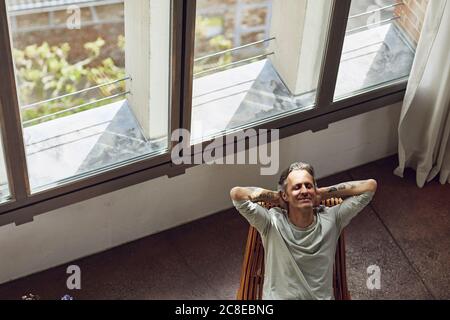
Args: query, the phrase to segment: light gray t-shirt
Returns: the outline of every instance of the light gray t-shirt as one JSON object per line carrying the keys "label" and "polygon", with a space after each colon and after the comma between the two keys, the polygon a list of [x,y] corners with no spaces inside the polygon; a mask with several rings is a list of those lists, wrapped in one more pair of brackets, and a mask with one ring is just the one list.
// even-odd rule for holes
{"label": "light gray t-shirt", "polygon": [[347,198],[339,205],[332,207],[322,207],[315,216],[315,222],[309,227],[304,229],[296,226],[289,221],[286,210],[279,208],[273,208],[269,210],[248,200],[242,201],[232,201],[236,208],[260,234],[264,248],[265,269],[263,291],[263,299],[334,299],[333,288],[333,267],[336,247],[339,236],[343,229],[372,199],[374,192],[367,192],[360,195]]}

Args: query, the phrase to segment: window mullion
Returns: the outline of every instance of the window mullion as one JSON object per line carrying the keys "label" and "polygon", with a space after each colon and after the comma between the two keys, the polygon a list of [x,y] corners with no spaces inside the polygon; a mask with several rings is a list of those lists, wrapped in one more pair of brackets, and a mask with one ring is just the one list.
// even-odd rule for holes
{"label": "window mullion", "polygon": [[[171,98],[170,105],[171,109],[170,118],[170,132],[173,132],[181,126],[181,116],[182,112],[181,107],[181,101],[182,91],[181,93],[182,83],[182,56],[183,10],[183,0],[172,0],[172,18],[171,31],[172,35],[171,46],[171,64],[170,68],[171,76],[170,80],[171,92]],[[176,141],[171,141],[171,134],[169,134],[169,141],[170,151],[178,142]]]}
{"label": "window mullion", "polygon": [[332,14],[327,41],[324,61],[322,65],[321,75],[319,81],[318,91],[316,104],[317,108],[325,108],[333,103],[335,89],[340,63],[344,40],[346,35],[347,21],[351,4],[351,0],[335,0],[333,6]]}
{"label": "window mullion", "polygon": [[182,71],[182,77],[181,110],[182,110],[181,127],[190,131],[191,129],[192,102],[193,86],[194,53],[195,45],[195,29],[196,7],[196,0],[186,0],[184,3],[184,29],[182,51],[183,58]]}
{"label": "window mullion", "polygon": [[[177,28],[174,35],[174,39],[177,43],[173,43],[176,47],[177,52],[173,52],[176,69],[171,74],[178,72],[175,76],[173,84],[178,85],[178,93],[173,95],[173,98],[177,98],[178,107],[175,111],[176,119],[172,119],[172,130],[177,129],[185,129],[191,131],[192,100],[193,92],[193,72],[194,64],[195,32],[196,0],[174,0],[174,15],[178,20],[176,24]],[[170,177],[176,176],[185,172],[186,166],[176,166],[172,163],[171,168]],[[178,141],[172,141],[172,147],[181,142],[182,138],[178,136]]]}
{"label": "window mullion", "polygon": [[29,193],[29,185],[25,151],[24,146],[19,105],[17,95],[11,44],[7,15],[7,11],[5,1],[0,1],[0,70],[2,84],[0,87],[0,115],[5,155],[5,160],[8,176],[10,191],[13,198],[17,201],[19,201],[27,198]]}

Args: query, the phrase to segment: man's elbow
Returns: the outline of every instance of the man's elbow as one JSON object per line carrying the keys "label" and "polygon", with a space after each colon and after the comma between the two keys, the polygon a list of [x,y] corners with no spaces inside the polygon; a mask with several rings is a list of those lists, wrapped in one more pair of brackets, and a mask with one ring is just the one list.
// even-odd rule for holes
{"label": "man's elbow", "polygon": [[377,188],[377,181],[374,179],[371,179],[367,180],[367,191],[374,192],[376,192]]}
{"label": "man's elbow", "polygon": [[231,199],[236,201],[240,200],[241,188],[242,187],[235,187],[231,189],[230,194]]}
{"label": "man's elbow", "polygon": [[233,187],[230,192],[230,196],[232,200],[237,201],[250,200],[250,195],[251,191],[248,189],[244,187]]}

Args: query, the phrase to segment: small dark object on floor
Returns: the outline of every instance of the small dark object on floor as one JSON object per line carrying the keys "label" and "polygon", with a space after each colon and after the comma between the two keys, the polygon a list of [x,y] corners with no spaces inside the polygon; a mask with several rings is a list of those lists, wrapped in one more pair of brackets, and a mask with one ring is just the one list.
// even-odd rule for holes
{"label": "small dark object on floor", "polygon": [[40,297],[37,295],[35,295],[31,293],[28,294],[24,296],[22,296],[22,300],[40,300]]}

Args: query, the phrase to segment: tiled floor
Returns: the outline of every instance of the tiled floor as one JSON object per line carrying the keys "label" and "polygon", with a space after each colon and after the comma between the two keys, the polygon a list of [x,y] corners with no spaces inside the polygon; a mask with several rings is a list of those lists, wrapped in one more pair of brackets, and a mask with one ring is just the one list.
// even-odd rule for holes
{"label": "tiled floor", "polygon": [[[78,299],[234,299],[238,286],[243,252],[248,226],[244,219],[232,209],[186,225],[115,248],[106,252],[72,262],[82,269],[82,290],[75,292],[68,292],[65,286],[67,277],[66,268],[69,264],[0,286],[0,299],[18,299],[26,293],[34,293],[45,299],[57,299],[67,293]],[[416,188],[414,174],[409,170],[403,180],[391,174],[396,164],[396,157],[390,157],[322,180],[318,184],[322,186],[348,180],[375,178],[378,182],[378,191],[372,203],[354,219],[346,230],[348,285],[353,299],[450,299],[450,208],[448,200],[450,193],[450,185],[443,186],[434,181],[422,189]],[[371,265],[378,265],[381,271],[381,290],[370,290],[366,288],[367,268]]]}

